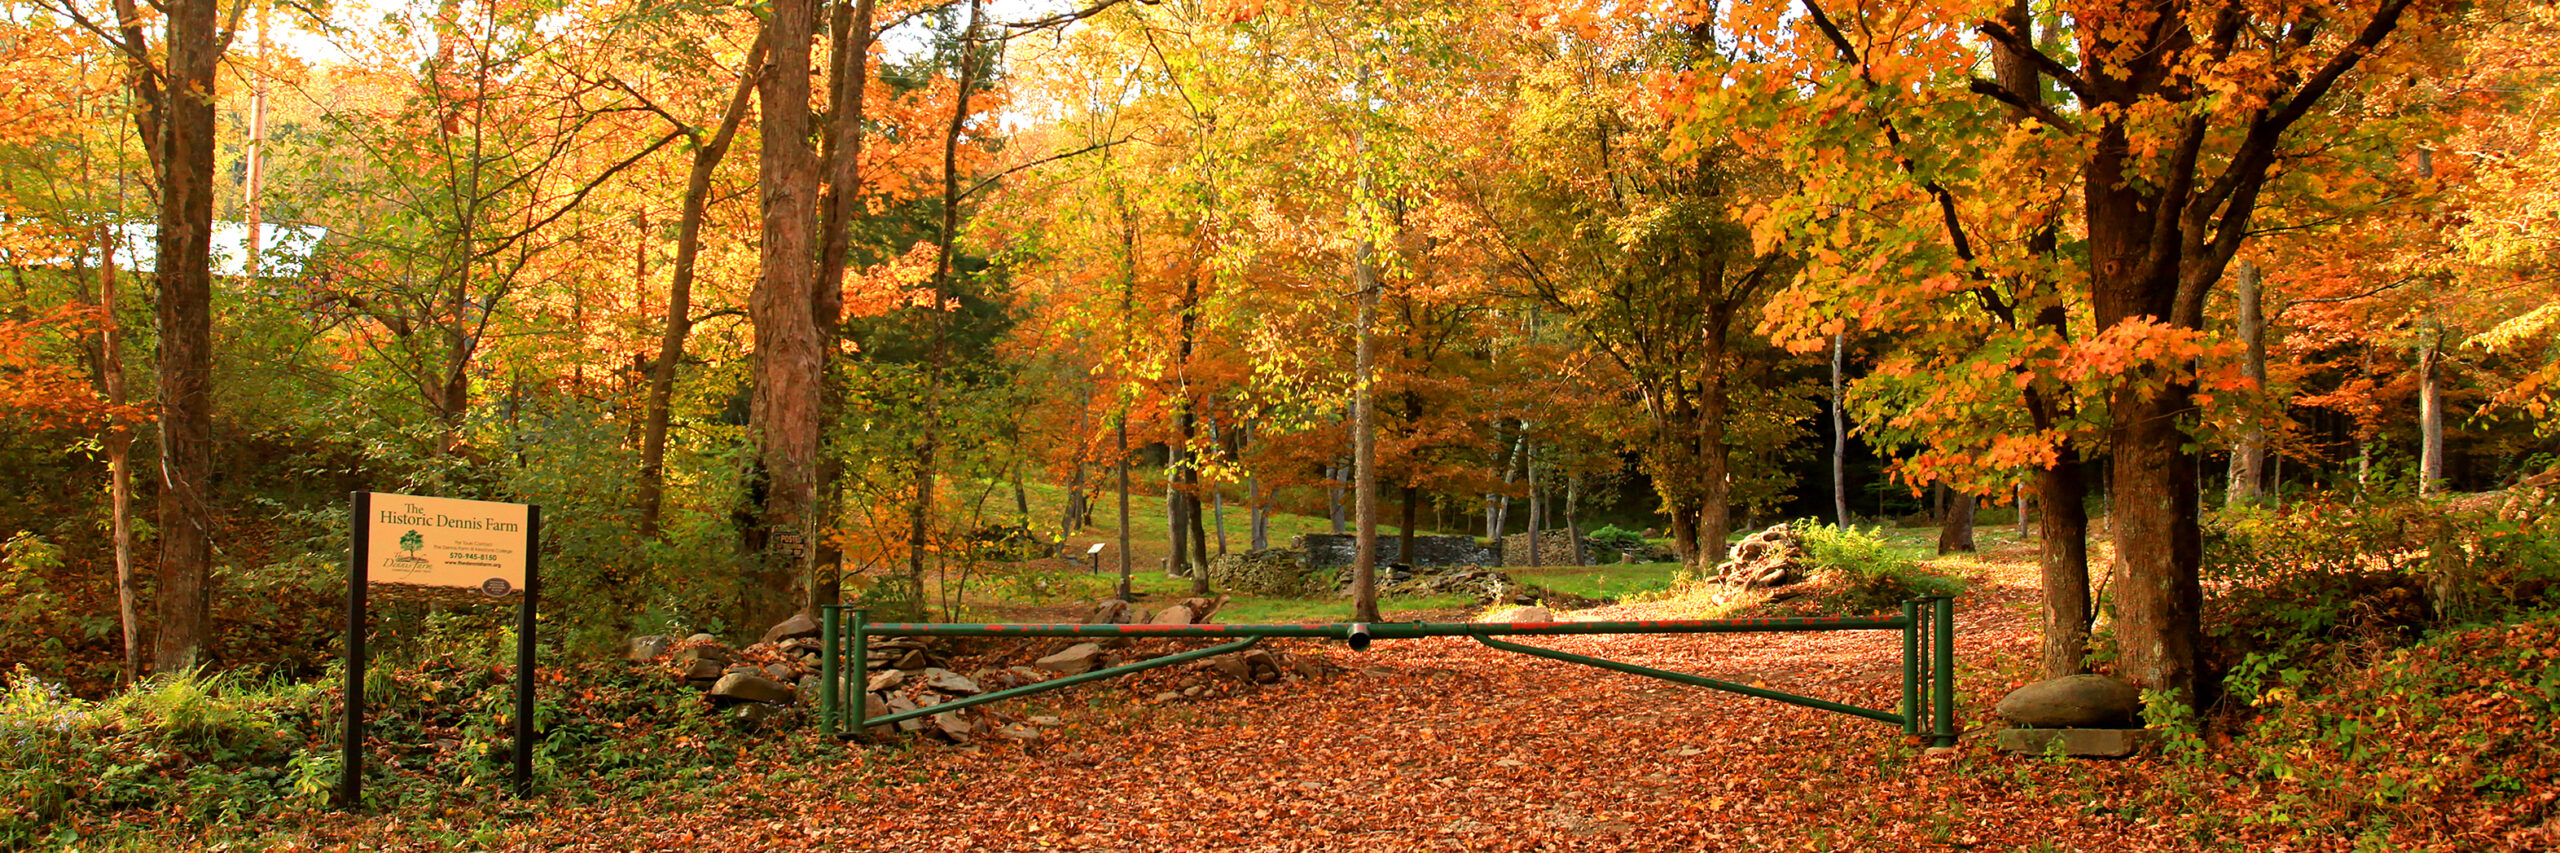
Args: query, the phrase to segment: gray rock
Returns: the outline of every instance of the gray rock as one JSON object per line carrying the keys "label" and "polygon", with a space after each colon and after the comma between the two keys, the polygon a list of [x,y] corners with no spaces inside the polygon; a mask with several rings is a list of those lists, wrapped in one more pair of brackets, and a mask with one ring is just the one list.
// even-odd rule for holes
{"label": "gray rock", "polygon": [[1239,656],[1250,669],[1252,680],[1262,683],[1275,683],[1283,679],[1284,669],[1279,658],[1269,651],[1262,649],[1249,649]]}
{"label": "gray rock", "polygon": [[1480,621],[1488,623],[1550,622],[1555,621],[1553,613],[1546,607],[1533,605],[1507,608],[1487,616]]}
{"label": "gray rock", "polygon": [[745,703],[729,711],[732,719],[745,724],[754,725],[762,723],[779,713],[777,706],[758,703]]}
{"label": "gray rock", "polygon": [[2141,708],[2140,691],[2115,679],[2098,675],[2075,675],[2033,683],[2014,691],[1995,706],[1999,716],[2020,726],[2036,728],[2085,728],[2100,729],[2125,727],[2135,721]]}
{"label": "gray rock", "polygon": [[1102,647],[1093,643],[1079,643],[1059,652],[1039,659],[1034,665],[1041,669],[1068,675],[1079,674],[1091,671],[1099,667],[1102,656]]}
{"label": "gray rock", "polygon": [[765,677],[778,682],[787,683],[795,681],[795,672],[791,667],[780,664],[771,664],[762,667],[761,671]]}
{"label": "gray rock", "polygon": [[891,669],[870,675],[865,689],[875,692],[892,690],[904,682],[906,675],[902,670]]}
{"label": "gray rock", "polygon": [[1162,625],[1187,625],[1192,624],[1193,611],[1187,606],[1180,604],[1175,604],[1158,613],[1151,619],[1149,624]]}
{"label": "gray rock", "polygon": [[717,644],[717,637],[708,633],[696,633],[685,638],[683,642],[687,644]]}
{"label": "gray rock", "polygon": [[652,661],[669,653],[674,644],[673,638],[663,635],[648,635],[631,638],[627,655],[629,660],[641,662]]}
{"label": "gray rock", "polygon": [[919,649],[909,652],[897,660],[894,668],[902,670],[912,670],[919,671],[929,667],[932,662],[925,652]]}
{"label": "gray rock", "polygon": [[939,668],[926,669],[922,674],[925,686],[930,689],[950,694],[963,696],[974,695],[984,692],[979,685],[967,677]]}
{"label": "gray rock", "polygon": [[947,712],[929,715],[928,719],[937,732],[956,742],[965,742],[975,731],[975,727],[957,712]]}
{"label": "gray rock", "polygon": [[821,629],[814,619],[804,613],[796,613],[787,619],[769,628],[762,636],[762,642],[771,643],[819,635]]}
{"label": "gray rock", "polygon": [[714,697],[739,702],[751,702],[775,704],[789,704],[797,697],[790,685],[757,675],[746,673],[731,673],[720,678],[710,691]]}
{"label": "gray rock", "polygon": [[[879,693],[865,692],[864,697],[863,719],[867,720],[884,716],[892,712],[889,702]],[[871,728],[871,734],[883,733],[890,727],[884,726],[876,726]]]}

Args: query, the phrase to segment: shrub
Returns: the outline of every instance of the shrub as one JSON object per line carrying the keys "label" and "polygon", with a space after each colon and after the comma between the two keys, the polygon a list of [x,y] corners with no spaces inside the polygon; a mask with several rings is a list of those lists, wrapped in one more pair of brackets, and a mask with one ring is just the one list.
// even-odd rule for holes
{"label": "shrub", "polygon": [[1640,532],[1628,530],[1612,525],[1606,525],[1586,534],[1584,538],[1589,543],[1623,551],[1640,546],[1645,542]]}
{"label": "shrub", "polygon": [[1808,519],[1790,525],[1806,555],[1807,568],[1826,574],[1836,589],[1827,597],[1829,609],[1846,612],[1868,612],[1896,608],[1906,599],[1928,596],[1950,596],[1962,591],[1964,581],[1928,570],[1916,560],[1898,551],[1880,535],[1853,527],[1845,529]]}

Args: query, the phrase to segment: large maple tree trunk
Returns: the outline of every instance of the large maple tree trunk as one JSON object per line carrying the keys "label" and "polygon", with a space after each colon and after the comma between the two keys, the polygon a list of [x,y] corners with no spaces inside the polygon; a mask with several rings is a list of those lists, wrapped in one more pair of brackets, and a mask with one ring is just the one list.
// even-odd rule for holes
{"label": "large maple tree trunk", "polygon": [[218,29],[217,4],[209,0],[171,0],[165,3],[167,70],[158,130],[159,203],[155,269],[162,476],[157,499],[159,551],[156,593],[155,671],[174,672],[196,667],[209,634],[212,515],[210,510],[212,371],[209,255],[214,171],[216,70],[224,39]]}
{"label": "large maple tree trunk", "polygon": [[1938,554],[1969,553],[1977,550],[1974,524],[1977,501],[1974,495],[1958,490],[1948,489],[1946,507],[1936,548]]}
{"label": "large maple tree trunk", "polygon": [[2087,474],[2076,446],[2064,444],[2059,462],[2036,473],[2039,537],[2039,563],[2043,600],[2042,647],[2038,674],[2045,679],[2085,672],[2089,633],[2093,622],[2091,589],[2087,561]]}
{"label": "large maple tree trunk", "polygon": [[821,342],[811,309],[815,280],[810,242],[815,229],[817,165],[809,140],[810,48],[815,11],[807,0],[776,0],[767,19],[769,72],[757,85],[764,114],[760,135],[761,273],[748,301],[755,342],[751,412],[759,440],[758,472],[766,484],[756,523],[768,533],[764,553],[757,555],[742,607],[748,627],[772,624],[796,607],[791,581],[805,571],[816,535],[816,469],[819,453]]}
{"label": "large maple tree trunk", "polygon": [[[2195,459],[2178,419],[2193,416],[2192,380],[2169,375],[2122,382],[2110,394],[2108,441],[2112,463],[2112,535],[2117,554],[2112,584],[2121,675],[2134,685],[2196,697],[2196,653],[2200,640],[2200,537]],[[2104,331],[2129,322],[2158,322],[2171,318],[2178,267],[2147,262],[2157,221],[2150,207],[2160,202],[2146,196],[2128,176],[2133,165],[2123,127],[2113,123],[2104,126],[2087,170],[2084,198],[2093,266],[2092,301],[2096,326]]]}

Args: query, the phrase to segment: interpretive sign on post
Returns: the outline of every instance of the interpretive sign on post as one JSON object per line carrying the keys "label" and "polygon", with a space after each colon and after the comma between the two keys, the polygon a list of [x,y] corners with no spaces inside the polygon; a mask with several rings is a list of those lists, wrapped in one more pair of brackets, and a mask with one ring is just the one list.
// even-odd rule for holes
{"label": "interpretive sign on post", "polygon": [[444,498],[374,493],[362,527],[368,543],[367,579],[373,583],[481,589],[500,596],[524,586],[532,542],[529,526],[532,509],[529,505]]}
{"label": "interpretive sign on post", "polygon": [[540,506],[387,493],[353,492],[350,499],[350,545],[344,735],[339,800],[342,809],[360,806],[365,707],[363,691],[366,654],[366,592],[370,584],[476,589],[496,599],[519,592],[514,728],[513,791],[518,798],[530,794],[534,702],[536,610],[539,592]]}

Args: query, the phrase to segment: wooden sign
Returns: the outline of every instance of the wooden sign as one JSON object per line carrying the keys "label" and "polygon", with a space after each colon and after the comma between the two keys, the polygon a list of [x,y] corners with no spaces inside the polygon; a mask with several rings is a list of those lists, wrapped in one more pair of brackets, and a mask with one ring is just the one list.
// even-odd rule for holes
{"label": "wooden sign", "polygon": [[524,588],[532,539],[528,505],[373,492],[363,520],[367,581],[374,583],[479,589],[497,598]]}

